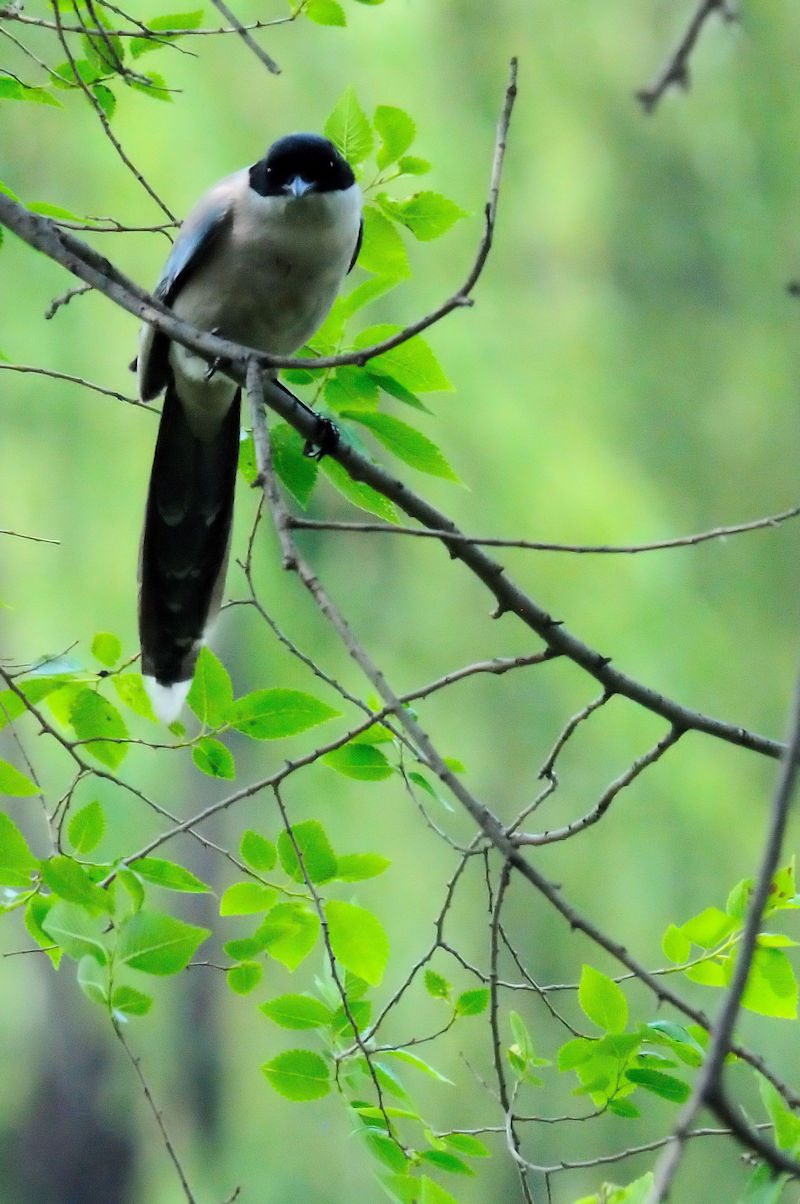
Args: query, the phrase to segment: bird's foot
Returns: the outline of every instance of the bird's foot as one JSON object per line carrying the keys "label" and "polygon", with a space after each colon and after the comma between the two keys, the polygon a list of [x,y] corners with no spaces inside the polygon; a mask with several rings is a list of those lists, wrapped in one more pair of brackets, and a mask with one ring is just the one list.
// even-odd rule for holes
{"label": "bird's foot", "polygon": [[315,415],[316,426],[313,435],[306,440],[303,450],[303,456],[319,461],[327,454],[335,450],[339,443],[340,433],[335,424],[329,418]]}

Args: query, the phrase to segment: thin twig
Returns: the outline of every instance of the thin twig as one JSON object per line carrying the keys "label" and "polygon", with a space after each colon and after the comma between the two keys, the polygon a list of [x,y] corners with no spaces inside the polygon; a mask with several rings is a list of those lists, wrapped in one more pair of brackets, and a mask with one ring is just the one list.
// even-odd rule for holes
{"label": "thin twig", "polygon": [[240,36],[245,44],[266,67],[271,74],[281,74],[281,68],[263,49],[255,40],[250,33],[248,27],[242,24],[235,15],[222,0],[212,0],[212,2],[225,19],[229,21],[231,25]]}
{"label": "thin twig", "polygon": [[719,12],[726,21],[735,20],[735,14],[728,0],[701,0],[678,46],[653,85],[639,90],[636,95],[644,110],[648,114],[652,113],[665,92],[672,86],[678,86],[685,89],[689,87],[689,60],[704,26],[713,13]]}

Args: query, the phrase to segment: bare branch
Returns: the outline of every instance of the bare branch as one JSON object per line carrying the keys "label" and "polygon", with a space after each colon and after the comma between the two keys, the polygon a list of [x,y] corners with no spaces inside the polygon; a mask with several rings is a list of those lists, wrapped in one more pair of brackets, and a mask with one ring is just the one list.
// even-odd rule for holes
{"label": "bare branch", "polygon": [[729,0],[701,0],[679,44],[654,84],[637,92],[636,96],[646,113],[652,113],[666,91],[672,86],[678,86],[685,89],[689,87],[689,60],[705,24],[714,13],[719,13],[725,21],[730,22],[736,20],[736,14]]}
{"label": "bare branch", "polygon": [[262,48],[251,35],[247,27],[241,23],[235,15],[222,0],[212,0],[212,2],[225,19],[229,21],[234,30],[239,34],[245,44],[266,67],[271,74],[280,74],[281,68]]}

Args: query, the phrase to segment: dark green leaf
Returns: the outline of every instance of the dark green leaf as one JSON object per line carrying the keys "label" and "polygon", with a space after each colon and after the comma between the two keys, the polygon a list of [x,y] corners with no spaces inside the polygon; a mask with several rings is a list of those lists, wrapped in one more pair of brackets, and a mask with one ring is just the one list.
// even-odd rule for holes
{"label": "dark green leaf", "polygon": [[[375,369],[378,373],[389,376],[413,393],[453,389],[441,368],[429,344],[418,335],[381,354],[378,359],[370,361],[370,367]],[[359,333],[354,342],[356,350],[374,345],[400,332],[402,328],[389,324],[382,324],[367,328]]]}
{"label": "dark green leaf", "polygon": [[104,697],[89,689],[82,689],[77,695],[70,709],[70,721],[79,739],[87,741],[84,749],[103,764],[114,769],[121,763],[127,751],[128,730],[118,709]]}
{"label": "dark green leaf", "polygon": [[430,970],[426,970],[424,979],[426,989],[430,995],[436,998],[448,998],[450,993],[451,987],[447,980],[440,975]]}
{"label": "dark green leaf", "polygon": [[322,759],[325,764],[346,776],[360,780],[381,780],[391,776],[393,770],[386,757],[380,750],[371,745],[349,743],[324,755]]}
{"label": "dark green leaf", "polygon": [[676,1103],[684,1103],[690,1093],[690,1088],[686,1083],[672,1075],[657,1070],[647,1069],[629,1069],[626,1073],[626,1077],[632,1082],[658,1096]]}
{"label": "dark green leaf", "polygon": [[480,1014],[488,1005],[490,993],[488,989],[481,988],[463,992],[456,998],[455,1005],[457,1014],[463,1016],[470,1016]]}
{"label": "dark green leaf", "polygon": [[234,728],[253,738],[260,739],[278,739],[296,734],[336,717],[340,713],[312,695],[296,690],[275,688],[255,691],[239,699],[228,708],[226,719]]}
{"label": "dark green leaf", "polygon": [[201,771],[209,776],[229,780],[235,779],[235,764],[233,754],[218,739],[208,736],[201,738],[193,748],[192,756],[194,763]]}
{"label": "dark green leaf", "polygon": [[353,420],[370,429],[385,447],[400,459],[419,471],[457,482],[459,479],[440,450],[432,441],[415,429],[391,415],[382,412],[344,411],[342,416]]}
{"label": "dark green leaf", "polygon": [[146,1015],[150,1010],[153,1003],[153,998],[127,985],[121,985],[114,990],[111,999],[111,1005],[114,1010],[129,1015]]}
{"label": "dark green leaf", "polygon": [[442,1171],[467,1175],[475,1174],[471,1167],[455,1155],[442,1150],[424,1150],[420,1155],[421,1160],[432,1164]]}
{"label": "dark green leaf", "polygon": [[318,475],[318,462],[303,454],[304,441],[297,431],[285,423],[278,423],[270,431],[273,461],[276,474],[301,507],[305,509],[313,491]]}

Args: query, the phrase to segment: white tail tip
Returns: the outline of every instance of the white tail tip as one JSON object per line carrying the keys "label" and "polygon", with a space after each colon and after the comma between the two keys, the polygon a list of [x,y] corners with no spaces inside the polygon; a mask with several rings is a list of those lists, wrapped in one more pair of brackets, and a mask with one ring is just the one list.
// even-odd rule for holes
{"label": "white tail tip", "polygon": [[159,720],[168,725],[172,723],[178,718],[191,686],[191,680],[181,681],[168,685],[161,684],[153,676],[144,676],[143,681],[154,710]]}

